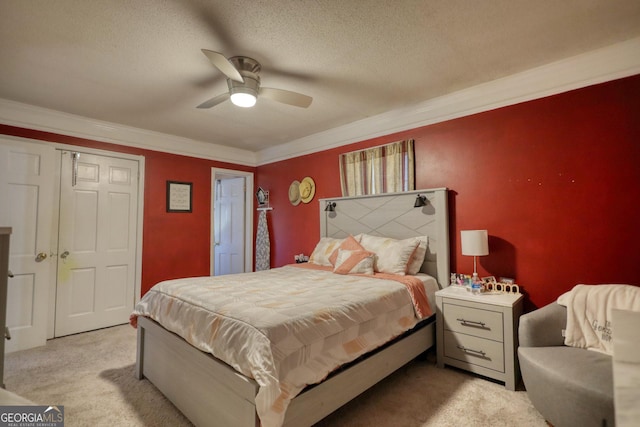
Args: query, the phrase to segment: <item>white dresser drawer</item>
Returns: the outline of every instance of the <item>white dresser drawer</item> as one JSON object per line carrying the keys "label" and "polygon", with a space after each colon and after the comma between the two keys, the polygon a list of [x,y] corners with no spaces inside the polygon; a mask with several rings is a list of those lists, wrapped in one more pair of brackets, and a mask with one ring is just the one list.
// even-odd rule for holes
{"label": "white dresser drawer", "polygon": [[457,304],[453,304],[445,302],[443,306],[445,329],[451,331],[489,339],[501,342],[503,341],[503,314],[499,312],[475,308]]}
{"label": "white dresser drawer", "polygon": [[500,372],[505,372],[504,355],[503,343],[467,335],[454,333],[450,331],[444,331],[444,356],[467,363],[480,366]]}

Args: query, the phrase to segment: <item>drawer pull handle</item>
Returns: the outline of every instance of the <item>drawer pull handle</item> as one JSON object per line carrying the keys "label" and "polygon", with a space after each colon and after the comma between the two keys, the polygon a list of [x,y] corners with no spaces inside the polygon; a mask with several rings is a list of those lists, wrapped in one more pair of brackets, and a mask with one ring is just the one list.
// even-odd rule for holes
{"label": "drawer pull handle", "polygon": [[480,350],[476,350],[464,347],[464,346],[457,345],[457,348],[466,353],[472,353],[473,355],[477,355],[484,358],[486,357],[486,353],[484,351]]}
{"label": "drawer pull handle", "polygon": [[473,321],[460,318],[457,318],[457,322],[458,320],[462,325],[469,326],[475,326],[483,328],[485,328],[486,323],[479,321]]}

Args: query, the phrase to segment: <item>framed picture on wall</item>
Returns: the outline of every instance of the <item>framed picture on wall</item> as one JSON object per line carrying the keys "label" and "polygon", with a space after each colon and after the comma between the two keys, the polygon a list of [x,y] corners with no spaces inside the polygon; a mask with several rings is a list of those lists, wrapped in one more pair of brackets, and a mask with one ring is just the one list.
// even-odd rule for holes
{"label": "framed picture on wall", "polygon": [[192,213],[192,183],[173,181],[167,181],[166,194],[166,211],[173,213]]}

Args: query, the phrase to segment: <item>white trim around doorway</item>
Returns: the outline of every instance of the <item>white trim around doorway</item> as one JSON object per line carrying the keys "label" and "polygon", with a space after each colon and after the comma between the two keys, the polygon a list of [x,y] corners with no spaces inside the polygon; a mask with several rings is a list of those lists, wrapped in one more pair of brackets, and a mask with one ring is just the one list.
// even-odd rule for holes
{"label": "white trim around doorway", "polygon": [[210,235],[210,275],[214,276],[215,268],[215,254],[213,250],[213,246],[215,229],[215,191],[216,187],[215,183],[216,179],[233,178],[244,177],[246,186],[245,195],[245,262],[244,271],[249,272],[253,271],[253,258],[254,254],[253,245],[253,231],[254,219],[253,212],[254,174],[249,172],[213,167],[211,170],[211,202]]}

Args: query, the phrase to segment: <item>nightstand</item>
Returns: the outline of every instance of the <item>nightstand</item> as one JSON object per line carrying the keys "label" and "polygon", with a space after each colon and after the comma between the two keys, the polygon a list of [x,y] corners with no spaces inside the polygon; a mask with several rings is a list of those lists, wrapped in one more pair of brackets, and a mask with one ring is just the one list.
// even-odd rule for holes
{"label": "nightstand", "polygon": [[463,369],[504,382],[507,389],[514,390],[520,378],[519,366],[516,352],[518,343],[517,335],[519,318],[522,313],[523,301],[523,294],[484,294],[474,295],[462,288],[451,286],[436,292],[437,366],[442,369],[445,364]]}

